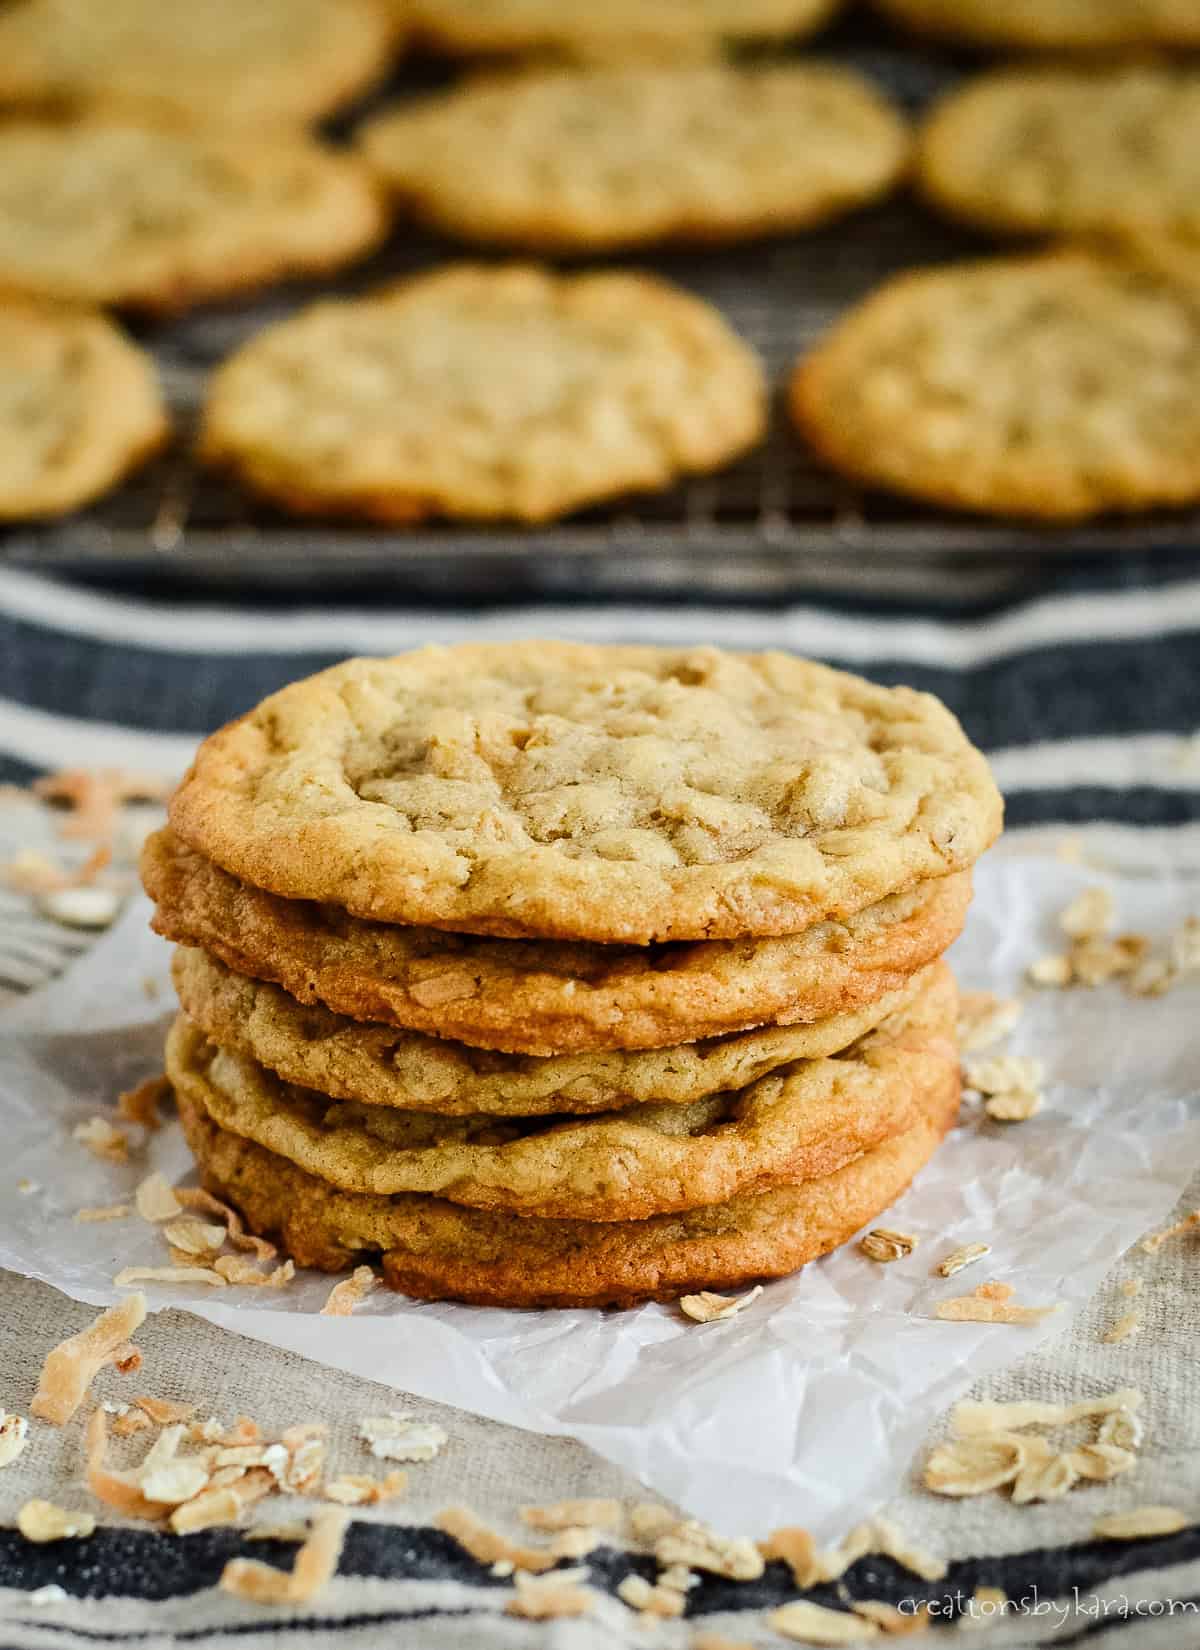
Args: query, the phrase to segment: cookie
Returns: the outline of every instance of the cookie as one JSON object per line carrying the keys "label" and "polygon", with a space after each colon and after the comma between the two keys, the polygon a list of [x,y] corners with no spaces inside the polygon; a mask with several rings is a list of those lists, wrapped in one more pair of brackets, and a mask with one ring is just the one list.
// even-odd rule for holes
{"label": "cookie", "polygon": [[222,1049],[246,1056],[291,1083],[335,1099],[449,1115],[532,1116],[593,1113],[644,1104],[682,1105],[728,1089],[740,1089],[790,1062],[838,1054],[910,1002],[928,981],[929,969],[920,970],[907,984],[860,1008],[796,1027],[776,1026],[654,1050],[601,1052],[543,1057],[504,1055],[424,1033],[400,1033],[392,1026],[354,1021],[318,1006],[305,1006],[277,987],[231,971],[201,950],[179,947],[171,968],[179,1000],[189,1019]]}
{"label": "cookie", "polygon": [[791,385],[791,412],[800,430],[832,466],[864,482],[967,510],[1069,521],[1100,513],[1193,503],[1200,498],[1200,286],[1155,269],[1067,251],[1029,259],[999,259],[898,277],[853,310],[797,369]]}
{"label": "cookie", "polygon": [[746,1087],[683,1104],[637,1106],[587,1119],[459,1117],[342,1102],[284,1082],[249,1058],[222,1050],[181,1014],[167,1042],[167,1072],[176,1090],[193,1095],[221,1128],[242,1135],[341,1190],[389,1195],[409,1191],[521,1215],[605,1221],[639,1220],[658,1213],[702,1206],[784,1182],[821,1176],[912,1125],[941,1065],[958,1063],[954,1035],[956,992],[948,969],[941,963],[917,998],[839,1056],[797,1062]]}
{"label": "cookie", "polygon": [[503,935],[634,943],[798,932],[971,865],[999,831],[1002,805],[985,761],[940,701],[781,654],[732,654],[720,650],[519,642],[430,648],[389,659],[355,659],[279,691],[204,742],[171,802],[170,821],[180,838],[236,876],[286,897],[328,901],[368,918]]}
{"label": "cookie", "polygon": [[941,954],[960,932],[972,891],[968,873],[940,879],[881,902],[841,922],[819,923],[797,935],[751,941],[682,943],[644,947],[478,938],[431,929],[364,922],[330,907],[279,898],[237,881],[164,830],[149,837],[142,853],[142,880],[157,905],[152,925],[168,938],[206,950],[240,974],[275,983],[298,1002],[487,1049],[541,1057],[570,1052],[660,1048],[765,1024],[792,1025],[855,1012],[904,987],[910,976]]}
{"label": "cookie", "polygon": [[532,267],[465,266],[406,281],[361,300],[322,302],[256,336],[216,372],[205,411],[200,453],[208,462],[235,471],[251,488],[291,510],[407,523],[429,516],[544,522],[605,498],[665,487],[680,476],[717,469],[758,442],[766,424],[766,392],[761,364],[712,307],[657,279],[624,273],[563,277]]}
{"label": "cookie", "polygon": [[385,70],[396,38],[396,22],[376,0],[171,0],[24,0],[0,10],[0,102],[128,112],[135,117],[184,121],[223,132],[234,126],[281,126],[318,119],[359,92]]}
{"label": "cookie", "polygon": [[911,150],[908,127],[865,79],[845,69],[798,64],[752,66],[628,67],[582,72],[552,70],[471,83],[370,121],[360,137],[366,157],[406,207],[437,227],[472,240],[556,251],[625,249],[664,240],[725,241],[808,228],[884,194],[901,175]]}
{"label": "cookie", "polygon": [[949,214],[995,230],[1070,235],[1153,233],[1200,239],[1200,72],[1134,64],[1103,68],[1011,69],[980,76],[939,105],[921,134],[918,175],[923,194]]}
{"label": "cookie", "polygon": [[889,1207],[933,1153],[958,1112],[958,1069],[947,1061],[922,1103],[922,1120],[829,1176],[691,1211],[626,1223],[549,1220],[469,1209],[446,1200],[411,1194],[388,1197],[335,1191],[291,1163],[217,1126],[186,1090],[178,1095],[180,1122],[209,1189],[238,1206],[252,1229],[279,1239],[298,1264],[334,1271],[381,1254],[386,1278],[394,1287],[413,1297],[521,1307],[628,1306],[647,1299],[669,1300],[696,1289],[731,1289],[758,1278],[783,1276],[844,1242]]}
{"label": "cookie", "polygon": [[607,5],[573,6],[558,0],[404,0],[410,25],[430,46],[456,54],[554,52],[590,59],[670,53],[674,58],[718,49],[723,41],[783,39],[816,31],[834,13],[840,0],[618,0]]}
{"label": "cookie", "polygon": [[366,170],[357,160],[298,135],[238,140],[225,135],[155,130],[99,119],[70,125],[13,121],[0,127],[0,284],[53,298],[169,311],[294,275],[335,269],[370,248],[385,232],[386,214]]}
{"label": "cookie", "polygon": [[1193,0],[873,0],[877,8],[892,19],[918,31],[971,45],[1039,49],[1079,49],[1142,45],[1200,46],[1200,10]]}
{"label": "cookie", "polygon": [[0,521],[60,516],[102,496],[168,440],[170,425],[152,360],[102,315],[8,295],[0,300]]}

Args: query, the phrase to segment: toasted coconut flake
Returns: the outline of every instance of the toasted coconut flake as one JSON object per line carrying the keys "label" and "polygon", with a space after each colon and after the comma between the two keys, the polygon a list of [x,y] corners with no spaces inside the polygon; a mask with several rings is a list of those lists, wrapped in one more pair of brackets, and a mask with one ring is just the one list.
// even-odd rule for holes
{"label": "toasted coconut flake", "polygon": [[314,1515],[309,1536],[297,1552],[292,1572],[282,1572],[257,1560],[238,1558],[228,1560],[219,1582],[221,1589],[242,1600],[266,1604],[304,1603],[311,1601],[336,1572],[348,1524],[348,1515],[342,1508],[328,1507]]}
{"label": "toasted coconut flake", "polygon": [[17,1519],[18,1529],[27,1541],[40,1544],[72,1538],[87,1538],[95,1532],[96,1519],[88,1512],[70,1512],[49,1501],[32,1498],[20,1508]]}
{"label": "toasted coconut flake", "polygon": [[256,1264],[242,1255],[217,1255],[212,1262],[213,1268],[229,1284],[235,1286],[250,1286],[283,1289],[295,1278],[295,1264],[289,1259],[266,1274]]}
{"label": "toasted coconut flake", "polygon": [[88,930],[108,928],[119,914],[121,900],[117,892],[112,888],[96,886],[83,886],[75,884],[42,893],[37,898],[38,908],[43,915],[63,926]]}
{"label": "toasted coconut flake", "polygon": [[175,1506],[199,1494],[208,1484],[209,1468],[199,1458],[179,1459],[176,1453],[185,1433],[184,1425],[178,1424],[164,1428],[147,1453],[137,1472],[138,1486],[146,1500],[169,1506]]}
{"label": "toasted coconut flake", "polygon": [[690,1650],[755,1650],[747,1640],[731,1640],[724,1635],[708,1629],[702,1629],[692,1636],[690,1643]]}
{"label": "toasted coconut flake", "polygon": [[522,1546],[512,1543],[485,1525],[467,1507],[453,1506],[442,1511],[434,1520],[435,1526],[453,1538],[480,1564],[490,1565],[499,1560],[510,1561],[516,1569],[538,1573],[548,1570],[558,1561],[548,1550]]}
{"label": "toasted coconut flake", "polygon": [[124,1203],[106,1206],[85,1207],[78,1210],[73,1219],[80,1224],[102,1223],[127,1218],[132,1212],[131,1204]]}
{"label": "toasted coconut flake", "polygon": [[936,1304],[935,1315],[940,1321],[998,1323],[1030,1326],[1061,1309],[1056,1305],[1033,1307],[1018,1305],[1007,1299],[997,1299],[977,1293],[970,1296],[946,1299]]}
{"label": "toasted coconut flake", "polygon": [[1074,973],[1070,956],[1059,953],[1043,955],[1029,965],[1026,971],[1026,977],[1030,983],[1036,986],[1049,989],[1060,989],[1069,986],[1072,982]]}
{"label": "toasted coconut flake", "polygon": [[156,1132],[162,1125],[163,1120],[158,1107],[171,1096],[171,1086],[164,1074],[144,1080],[133,1088],[120,1093],[117,1102],[117,1111],[124,1120],[140,1125],[150,1132]]}
{"label": "toasted coconut flake", "polygon": [[246,1533],[245,1540],[250,1541],[277,1540],[283,1542],[292,1542],[301,1543],[308,1538],[308,1521],[292,1520],[268,1525],[264,1524],[257,1526]]}
{"label": "toasted coconut flake", "polygon": [[144,1430],[149,1430],[152,1424],[146,1415],[136,1410],[128,1410],[117,1416],[112,1425],[112,1433],[114,1437],[128,1438]]}
{"label": "toasted coconut flake", "polygon": [[906,1612],[884,1601],[852,1600],[849,1605],[852,1612],[871,1622],[887,1636],[902,1636],[925,1631],[931,1623],[927,1607],[923,1604],[911,1611]]}
{"label": "toasted coconut flake", "polygon": [[1148,957],[1126,981],[1126,988],[1130,995],[1141,998],[1152,998],[1165,995],[1176,982],[1176,977],[1168,959],[1159,957]]}
{"label": "toasted coconut flake", "polygon": [[315,1493],[325,1466],[327,1428],[321,1423],[301,1423],[285,1429],[280,1441],[287,1452],[288,1458],[282,1477],[282,1487],[291,1493],[302,1494]]}
{"label": "toasted coconut flake", "polygon": [[198,1266],[179,1265],[159,1267],[136,1266],[125,1268],[114,1277],[114,1286],[121,1288],[133,1287],[140,1283],[186,1284],[191,1283],[224,1288],[226,1280],[210,1268]]}
{"label": "toasted coconut flake", "polygon": [[196,1413],[196,1404],[181,1403],[149,1396],[139,1396],[132,1401],[155,1425],[164,1426],[190,1421]]}
{"label": "toasted coconut flake", "polygon": [[155,1172],[147,1176],[139,1185],[134,1196],[138,1213],[146,1222],[155,1223],[175,1220],[183,1211],[183,1207],[176,1193],[161,1173]]}
{"label": "toasted coconut flake", "polygon": [[1107,1481],[1130,1470],[1136,1465],[1137,1457],[1132,1451],[1120,1447],[1113,1443],[1097,1441],[1080,1447],[1070,1452],[1069,1459],[1078,1476],[1098,1481]]}
{"label": "toasted coconut flake", "polygon": [[164,1508],[145,1499],[134,1475],[108,1469],[105,1464],[107,1437],[106,1414],[98,1407],[90,1416],[85,1436],[86,1456],[86,1481],[91,1492],[108,1506],[127,1516],[156,1520],[162,1516]]}
{"label": "toasted coconut flake", "polygon": [[818,1558],[819,1580],[824,1581],[837,1581],[858,1561],[875,1550],[873,1525],[867,1521],[853,1527],[836,1546],[825,1550]]}
{"label": "toasted coconut flake", "polygon": [[833,1610],[808,1601],[794,1601],[772,1611],[767,1618],[768,1626],[783,1637],[814,1646],[836,1646],[860,1643],[877,1637],[879,1630],[874,1623],[849,1613]]}
{"label": "toasted coconut flake", "polygon": [[659,1536],[654,1545],[655,1555],[661,1567],[679,1565],[719,1575],[731,1580],[752,1580],[762,1576],[765,1566],[763,1556],[755,1544],[746,1538],[725,1539],[697,1520],[684,1520]]}
{"label": "toasted coconut flake", "polygon": [[1191,1520],[1180,1510],[1165,1505],[1146,1505],[1121,1513],[1107,1515],[1097,1520],[1092,1529],[1093,1539],[1127,1540],[1146,1539],[1173,1534],[1189,1526]]}
{"label": "toasted coconut flake", "polygon": [[1034,1437],[1025,1440],[1025,1458],[1012,1488],[1012,1501],[1017,1504],[1056,1500],[1064,1497],[1078,1480],[1079,1472],[1069,1454],[1059,1453],[1044,1438]]}
{"label": "toasted coconut flake", "polygon": [[46,894],[68,887],[72,878],[63,867],[36,850],[23,849],[0,868],[0,881],[13,892],[37,895]]}
{"label": "toasted coconut flake", "polygon": [[796,1586],[802,1590],[812,1587],[821,1579],[821,1567],[815,1541],[808,1530],[796,1525],[773,1530],[766,1540],[759,1543],[759,1550],[766,1560],[782,1560],[789,1566]]}
{"label": "toasted coconut flake", "polygon": [[59,1344],[47,1356],[40,1376],[38,1389],[31,1403],[31,1414],[59,1427],[71,1419],[86,1394],[95,1375],[122,1350],[145,1319],[147,1303],[144,1295],[136,1294],[104,1312],[85,1330]]}
{"label": "toasted coconut flake", "polygon": [[241,1444],[255,1443],[261,1441],[261,1433],[257,1423],[250,1418],[244,1416],[238,1418],[233,1426],[219,1436],[215,1441],[226,1447],[234,1447]]}
{"label": "toasted coconut flake", "polygon": [[0,1468],[8,1466],[18,1458],[26,1447],[28,1439],[28,1421],[22,1416],[15,1413],[9,1413],[0,1408]]}
{"label": "toasted coconut flake", "polygon": [[1044,1098],[1039,1094],[1033,1094],[1023,1091],[1012,1091],[989,1096],[984,1103],[984,1109],[989,1117],[996,1121],[1010,1123],[1029,1120],[1041,1111]]}
{"label": "toasted coconut flake", "polygon": [[178,1535],[185,1535],[205,1529],[235,1524],[243,1512],[243,1504],[233,1486],[205,1489],[192,1499],[175,1507],[168,1520],[171,1530]]}
{"label": "toasted coconut flake", "polygon": [[617,1528],[621,1520],[621,1505],[616,1499],[588,1498],[568,1500],[548,1505],[526,1505],[519,1509],[520,1518],[530,1529],[552,1532],[578,1527],[608,1530]]}
{"label": "toasted coconut flake", "polygon": [[1154,1255],[1168,1240],[1189,1232],[1200,1226],[1200,1210],[1192,1212],[1171,1226],[1148,1236],[1142,1240],[1141,1247],[1144,1252]]}
{"label": "toasted coconut flake", "polygon": [[889,1263],[903,1258],[913,1252],[919,1240],[916,1235],[885,1228],[873,1228],[860,1239],[859,1248],[870,1260],[882,1263]]}
{"label": "toasted coconut flake", "polygon": [[87,1121],[76,1125],[72,1131],[72,1137],[99,1158],[107,1161],[123,1163],[128,1161],[130,1148],[128,1137],[104,1117],[97,1115]]}
{"label": "toasted coconut flake", "polygon": [[1103,1421],[1098,1431],[1097,1443],[1115,1446],[1120,1449],[1132,1452],[1139,1448],[1143,1440],[1144,1431],[1141,1417],[1135,1412],[1120,1410],[1109,1414]]}
{"label": "toasted coconut flake", "polygon": [[1112,939],[1089,939],[1078,942],[1072,947],[1071,962],[1073,977],[1080,984],[1087,987],[1101,986],[1118,977],[1134,975],[1144,960],[1150,943],[1143,935],[1128,934]]}
{"label": "toasted coconut flake", "polygon": [[592,1591],[577,1584],[587,1577],[587,1569],[567,1570],[539,1578],[518,1568],[514,1573],[514,1593],[506,1605],[506,1614],[536,1620],[577,1617],[589,1612],[595,1599]]}
{"label": "toasted coconut flake", "polygon": [[1143,1281],[1138,1278],[1125,1279],[1120,1286],[1120,1293],[1128,1298],[1137,1298],[1143,1291]]}
{"label": "toasted coconut flake", "polygon": [[629,1513],[630,1528],[637,1541],[652,1545],[661,1535],[674,1528],[680,1521],[679,1515],[661,1504],[643,1502],[634,1504]]}
{"label": "toasted coconut flake", "polygon": [[234,1248],[244,1252],[253,1253],[260,1262],[274,1261],[277,1255],[276,1246],[262,1238],[246,1232],[240,1216],[237,1211],[202,1188],[177,1188],[176,1192],[180,1202],[185,1209],[209,1214],[224,1222],[227,1232],[227,1239]]}
{"label": "toasted coconut flake", "polygon": [[1093,1417],[1104,1417],[1138,1410],[1144,1396],[1138,1389],[1121,1389],[1113,1393],[1065,1405],[1034,1400],[1005,1402],[963,1400],[953,1408],[951,1420],[953,1432],[961,1438],[997,1431],[1018,1431],[1031,1426],[1058,1426]]}
{"label": "toasted coconut flake", "polygon": [[326,1482],[322,1493],[326,1499],[345,1505],[377,1505],[397,1498],[406,1492],[408,1475],[403,1470],[394,1470],[381,1479],[362,1474],[345,1474]]}
{"label": "toasted coconut flake", "polygon": [[377,1458],[409,1462],[434,1460],[447,1441],[447,1433],[437,1423],[419,1421],[409,1412],[391,1412],[386,1416],[364,1418],[359,1425],[359,1437],[369,1446],[371,1454]]}
{"label": "toasted coconut flake", "polygon": [[1015,1289],[1012,1285],[996,1280],[989,1280],[977,1286],[973,1293],[975,1297],[981,1300],[996,1301],[1006,1301],[1012,1299],[1015,1293]]}
{"label": "toasted coconut flake", "polygon": [[350,1316],[357,1305],[376,1287],[379,1280],[371,1267],[364,1265],[355,1269],[351,1276],[335,1284],[321,1310],[321,1315],[340,1316]]}
{"label": "toasted coconut flake", "polygon": [[1031,1440],[1014,1433],[997,1432],[940,1444],[931,1453],[924,1468],[923,1483],[934,1493],[955,1497],[982,1494],[1014,1481],[1029,1457]]}
{"label": "toasted coconut flake", "polygon": [[994,1044],[1009,1034],[1015,1026],[1022,1011],[1022,1006],[1018,999],[1000,997],[990,992],[983,991],[960,994],[956,1037],[962,1053],[977,1052]]}
{"label": "toasted coconut flake", "polygon": [[942,1277],[949,1277],[973,1264],[990,1252],[990,1245],[983,1243],[972,1243],[957,1248],[936,1265],[935,1272]]}
{"label": "toasted coconut flake", "polygon": [[632,1609],[639,1611],[643,1616],[663,1618],[675,1618],[682,1615],[686,1607],[686,1597],[684,1593],[675,1589],[652,1584],[640,1575],[628,1574],[619,1584],[616,1590],[619,1597]]}
{"label": "toasted coconut flake", "polygon": [[737,1297],[730,1297],[709,1291],[683,1296],[679,1301],[680,1308],[685,1315],[696,1322],[705,1323],[726,1320],[735,1316],[759,1298],[763,1292],[762,1285],[757,1285],[744,1295]]}
{"label": "toasted coconut flake", "polygon": [[164,1236],[174,1251],[190,1256],[206,1256],[218,1252],[225,1241],[226,1231],[224,1226],[204,1223],[191,1216],[169,1222],[163,1229]]}
{"label": "toasted coconut flake", "polygon": [[1073,939],[1086,939],[1107,933],[1115,919],[1115,904],[1111,892],[1103,886],[1095,885],[1083,890],[1060,914],[1059,925],[1063,933]]}
{"label": "toasted coconut flake", "polygon": [[1115,1344],[1123,1341],[1140,1331],[1141,1323],[1139,1315],[1131,1311],[1121,1316],[1101,1338],[1105,1344]]}
{"label": "toasted coconut flake", "polygon": [[1030,1057],[1011,1055],[995,1055],[984,1059],[966,1062],[964,1069],[966,1082],[969,1087],[985,1095],[998,1095],[1018,1092],[1037,1093],[1044,1079],[1044,1068],[1041,1061]]}

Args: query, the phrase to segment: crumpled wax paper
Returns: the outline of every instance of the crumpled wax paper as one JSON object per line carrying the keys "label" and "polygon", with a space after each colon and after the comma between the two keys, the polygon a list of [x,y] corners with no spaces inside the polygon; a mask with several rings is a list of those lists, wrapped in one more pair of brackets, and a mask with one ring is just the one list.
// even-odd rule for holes
{"label": "crumpled wax paper", "polygon": [[[1200,1063],[1195,1056],[1200,983],[1155,1000],[1133,1000],[1118,987],[1032,994],[1008,1048],[1046,1063],[1046,1108],[1031,1122],[997,1125],[968,1103],[959,1126],[883,1223],[920,1235],[909,1257],[886,1266],[868,1261],[853,1244],[781,1282],[733,1320],[701,1326],[658,1304],[627,1312],[521,1312],[413,1302],[381,1288],[347,1320],[318,1317],[331,1280],[309,1273],[285,1291],[150,1286],[152,1307],[178,1306],[242,1333],[350,1372],[534,1431],[572,1435],[727,1533],[798,1521],[830,1538],[897,1487],[930,1423],[971,1381],[1060,1331],[1125,1248],[1167,1216],[1200,1154]],[[103,1225],[73,1223],[77,1208],[126,1200],[152,1167],[174,1180],[189,1175],[189,1157],[177,1125],[159,1131],[127,1167],[101,1161],[71,1139],[71,1128],[112,1104],[118,1090],[157,1070],[170,1001],[167,946],[149,933],[143,902],[58,982],[6,1011],[0,1041],[0,1263],[90,1303],[111,1303],[119,1267],[168,1261],[160,1233],[135,1217]],[[1055,916],[1080,888],[1104,879],[1117,898],[1120,926],[1164,939],[1200,901],[1184,882],[1107,878],[1047,859],[1001,859],[981,866],[967,932],[951,954],[963,988],[1014,993],[1030,960],[1062,945]],[[1062,1305],[1037,1328],[938,1322],[933,1305],[990,1278],[1012,1282],[1022,1303]],[[989,1242],[993,1251],[978,1267],[948,1281],[932,1275],[935,1260],[965,1242]]]}

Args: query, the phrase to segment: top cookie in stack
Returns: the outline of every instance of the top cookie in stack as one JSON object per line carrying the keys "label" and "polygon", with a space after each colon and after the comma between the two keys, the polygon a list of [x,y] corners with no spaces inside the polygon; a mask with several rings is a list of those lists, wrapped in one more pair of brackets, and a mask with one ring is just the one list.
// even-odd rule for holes
{"label": "top cookie in stack", "polygon": [[937,701],[783,656],[525,642],[430,650],[390,660],[356,660],[286,689],[205,742],[172,804],[170,829],[148,843],[143,869],[160,931],[181,942],[175,973],[184,1007],[167,1054],[186,1128],[209,1181],[306,1263],[337,1267],[364,1252],[382,1253],[390,1280],[413,1294],[529,1304],[624,1302],[787,1271],[846,1237],[896,1195],[950,1124],[957,1098],[953,984],[938,957],[960,929],[969,896],[969,866],[999,831],[1000,802],[983,759]]}

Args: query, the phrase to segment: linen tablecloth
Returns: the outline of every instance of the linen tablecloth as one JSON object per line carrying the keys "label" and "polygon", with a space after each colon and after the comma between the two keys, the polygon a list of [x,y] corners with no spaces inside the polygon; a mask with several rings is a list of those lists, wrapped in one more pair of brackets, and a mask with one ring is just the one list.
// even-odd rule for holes
{"label": "linen tablecloth", "polygon": [[[389,653],[429,642],[526,636],[787,649],[939,694],[989,754],[1008,803],[1004,854],[1056,848],[1150,876],[1168,870],[1200,878],[1200,567],[1137,558],[1045,576],[1017,592],[958,600],[949,584],[934,601],[886,606],[851,597],[721,606],[674,601],[447,611],[340,605],[245,605],[104,591],[10,569],[0,571],[0,781],[20,786],[49,768],[115,766],[172,775],[182,770],[198,737],[281,684],[356,652]],[[57,1433],[0,1474],[0,1650],[76,1650],[101,1644],[350,1646],[388,1643],[404,1650],[465,1646],[684,1647],[699,1626],[757,1646],[781,1643],[764,1628],[764,1607],[793,1595],[778,1565],[756,1584],[706,1583],[690,1595],[688,1620],[646,1628],[611,1592],[631,1567],[651,1575],[649,1563],[613,1548],[591,1556],[592,1583],[610,1594],[592,1617],[548,1623],[522,1622],[502,1613],[508,1584],[488,1574],[427,1523],[438,1508],[460,1501],[514,1535],[513,1507],[585,1495],[643,1499],[644,1491],[579,1446],[422,1405],[449,1432],[454,1446],[412,1478],[407,1499],[354,1525],[337,1580],[308,1607],[273,1612],[236,1602],[213,1588],[227,1556],[267,1550],[226,1528],[178,1540],[144,1529],[104,1529],[80,1547],[32,1547],[8,1525],[31,1493],[79,1502],[78,1433]],[[1118,1546],[1089,1540],[1094,1519],[1114,1505],[1103,1485],[1055,1503],[1019,1507],[996,1495],[955,1503],[924,1493],[915,1470],[887,1509],[913,1540],[952,1559],[948,1580],[926,1587],[885,1560],[863,1559],[845,1578],[855,1598],[966,1600],[983,1584],[1025,1604],[988,1628],[990,1644],[1098,1642],[1148,1650],[1200,1647],[1200,1524],[1166,1538]],[[1142,1332],[1117,1346],[1100,1342],[1106,1292],[1055,1341],[980,1387],[977,1395],[1067,1400],[1130,1385],[1144,1390],[1152,1423],[1132,1487],[1119,1504],[1167,1503],[1200,1518],[1200,1381],[1193,1352],[1200,1327],[1195,1238],[1137,1257]],[[349,1437],[358,1417],[404,1406],[399,1395],[223,1332],[181,1313],[151,1318],[138,1340],[175,1396],[223,1416],[251,1413],[266,1427],[317,1418]],[[0,1273],[0,1408],[26,1409],[45,1350],[93,1314],[38,1284]],[[81,943],[64,934],[7,968],[29,985]],[[69,1596],[35,1603],[50,1583]],[[1180,1208],[1200,1203],[1198,1178]]]}

